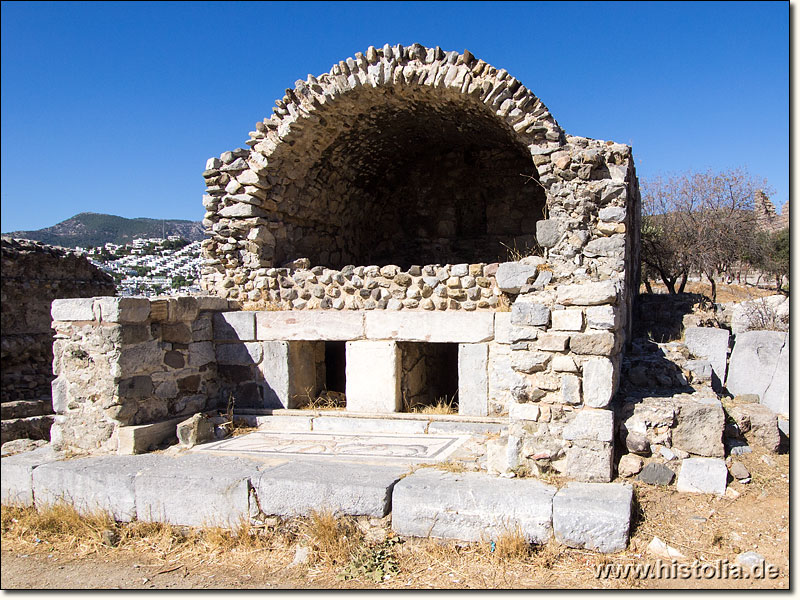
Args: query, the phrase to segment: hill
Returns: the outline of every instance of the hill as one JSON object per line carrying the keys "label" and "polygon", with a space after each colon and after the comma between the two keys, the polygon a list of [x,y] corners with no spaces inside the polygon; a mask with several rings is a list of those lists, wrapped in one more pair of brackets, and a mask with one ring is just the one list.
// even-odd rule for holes
{"label": "hill", "polygon": [[80,213],[53,226],[33,231],[15,231],[4,235],[38,241],[49,244],[67,247],[103,245],[108,242],[119,244],[129,243],[135,238],[146,238],[179,235],[190,242],[204,239],[202,223],[186,220],[165,220],[145,218],[135,218],[131,219],[112,215],[93,213]]}

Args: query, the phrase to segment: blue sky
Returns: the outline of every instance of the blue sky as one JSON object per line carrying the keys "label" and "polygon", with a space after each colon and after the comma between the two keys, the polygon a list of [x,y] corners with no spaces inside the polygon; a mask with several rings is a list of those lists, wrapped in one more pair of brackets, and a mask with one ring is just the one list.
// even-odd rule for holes
{"label": "blue sky", "polygon": [[471,53],[516,77],[542,99],[567,133],[632,144],[640,179],[672,172],[743,167],[775,188],[774,201],[779,209],[789,197],[789,3],[571,2],[453,3],[201,3],[3,2],[0,11],[2,145],[0,158],[2,231],[44,228],[85,210],[134,217],[201,219],[205,159],[243,145],[256,122],[270,115],[273,104],[295,80],[328,71],[334,63],[372,45],[418,43]]}

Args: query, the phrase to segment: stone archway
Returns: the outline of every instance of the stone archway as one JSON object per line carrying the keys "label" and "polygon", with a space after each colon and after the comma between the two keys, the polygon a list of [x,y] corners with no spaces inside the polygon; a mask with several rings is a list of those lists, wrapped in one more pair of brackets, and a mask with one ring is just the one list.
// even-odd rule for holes
{"label": "stone archway", "polygon": [[419,46],[385,46],[340,62],[328,73],[296,82],[276,104],[274,116],[259,123],[247,144],[253,149],[235,151],[209,161],[206,224],[212,234],[205,247],[207,257],[218,260],[226,272],[278,265],[298,257],[308,257],[312,263],[339,268],[346,264],[414,264],[492,261],[506,257],[505,246],[533,246],[536,222],[544,218],[546,195],[531,155],[564,144],[564,134],[543,103],[516,79],[470,55]]}

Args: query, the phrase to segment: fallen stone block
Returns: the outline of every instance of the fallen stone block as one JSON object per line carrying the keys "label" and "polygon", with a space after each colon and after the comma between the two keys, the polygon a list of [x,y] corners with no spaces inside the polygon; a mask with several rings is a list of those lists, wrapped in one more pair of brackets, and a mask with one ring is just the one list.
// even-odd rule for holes
{"label": "fallen stone block", "polygon": [[639,473],[643,467],[643,459],[639,456],[635,454],[626,454],[620,458],[618,466],[618,472],[621,477],[631,477]]}
{"label": "fallen stone block", "polygon": [[151,424],[128,426],[117,427],[118,443],[117,454],[124,455],[140,454],[156,448],[162,443],[176,435],[176,426],[184,419],[181,417]]}
{"label": "fallen stone block", "polygon": [[267,470],[253,477],[252,481],[261,512],[267,515],[292,516],[305,516],[327,510],[339,515],[365,515],[382,518],[392,510],[392,490],[396,483],[408,470],[408,466],[375,465],[327,462],[297,461]]}
{"label": "fallen stone block", "polygon": [[138,521],[159,522],[197,527],[210,526],[235,527],[249,520],[249,499],[250,477],[257,475],[260,463],[240,458],[211,456],[207,454],[192,453],[176,458],[161,456],[158,463],[142,470],[135,480],[136,513]]}
{"label": "fallen stone block", "polygon": [[720,385],[725,381],[727,366],[727,357],[730,333],[725,329],[705,327],[688,327],[685,331],[685,343],[689,351],[694,357],[707,359],[710,363],[713,371],[718,377]]}
{"label": "fallen stone block", "polygon": [[101,456],[67,460],[42,465],[33,470],[33,485],[35,504],[38,509],[63,503],[71,506],[81,514],[91,514],[97,512],[106,512],[118,521],[133,521],[136,517],[136,509],[134,483],[138,471],[148,465],[158,464],[158,457],[151,455],[143,456]]}
{"label": "fallen stone block", "polygon": [[176,434],[181,445],[185,447],[190,447],[215,440],[214,425],[209,418],[201,413],[198,413],[176,425]]}
{"label": "fallen stone block", "polygon": [[651,462],[644,467],[638,475],[637,479],[642,482],[654,485],[667,486],[673,481],[675,474],[669,467],[659,463]]}
{"label": "fallen stone block", "polygon": [[705,398],[697,400],[691,400],[687,399],[676,401],[676,423],[672,435],[672,444],[685,451],[697,455],[723,457],[724,453],[723,434],[725,423],[725,414],[720,401],[715,398]]}
{"label": "fallen stone block", "polygon": [[402,480],[395,486],[392,502],[392,527],[395,532],[404,535],[473,541],[495,540],[503,533],[518,530],[531,543],[543,544],[552,536],[552,501],[556,491],[555,487],[530,479],[506,479],[479,472],[452,473],[428,469],[420,469]]}
{"label": "fallen stone block", "polygon": [[677,483],[677,489],[681,492],[704,493],[712,493],[718,495],[724,495],[727,486],[728,470],[723,459],[714,458],[691,458],[683,460]]}
{"label": "fallen stone block", "polygon": [[46,445],[31,451],[0,458],[0,496],[3,505],[11,505],[33,506],[34,501],[32,473],[39,466],[64,459],[64,453],[55,451],[51,445]]}
{"label": "fallen stone block", "polygon": [[777,416],[768,406],[761,404],[741,404],[733,407],[730,412],[730,416],[736,421],[741,432],[745,434],[748,440],[763,447],[771,452],[777,452],[780,445],[780,433]]}
{"label": "fallen stone block", "polygon": [[570,482],[556,494],[553,500],[553,530],[557,541],[569,547],[590,549],[605,553],[617,552],[627,547],[630,524],[633,495],[632,487],[628,484],[586,483]]}
{"label": "fallen stone block", "polygon": [[746,394],[758,394],[762,403],[767,405],[776,413],[789,416],[789,338],[787,332],[767,331],[748,331],[736,335],[733,350],[731,354],[726,383],[727,390],[735,396]]}

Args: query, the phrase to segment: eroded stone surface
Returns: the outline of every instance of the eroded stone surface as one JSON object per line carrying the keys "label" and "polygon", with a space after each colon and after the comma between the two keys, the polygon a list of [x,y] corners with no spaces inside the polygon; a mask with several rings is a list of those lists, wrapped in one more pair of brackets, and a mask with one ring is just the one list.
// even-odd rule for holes
{"label": "eroded stone surface", "polygon": [[605,553],[617,552],[627,547],[630,524],[633,494],[630,484],[584,483],[571,482],[559,490],[553,499],[553,528],[556,540],[570,547],[590,549]]}

